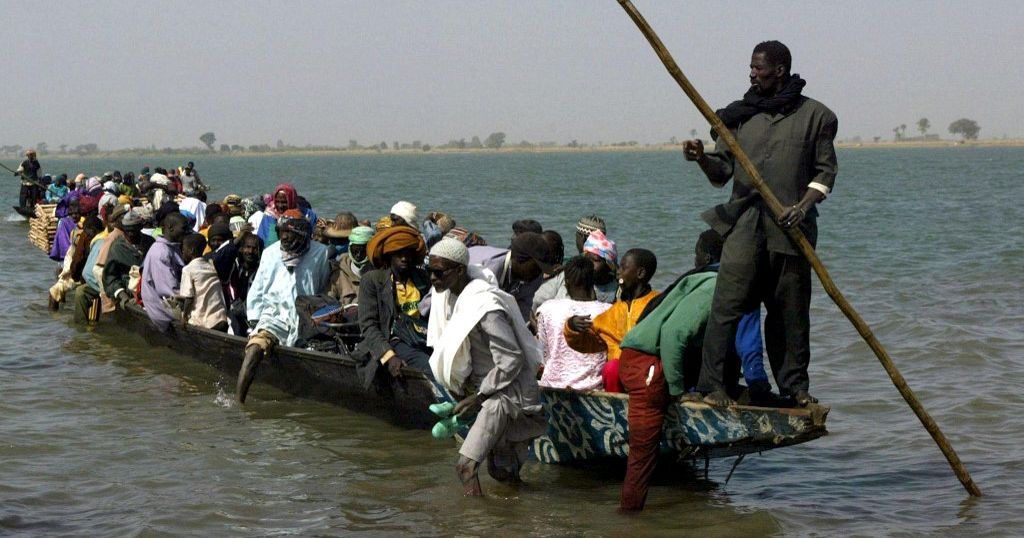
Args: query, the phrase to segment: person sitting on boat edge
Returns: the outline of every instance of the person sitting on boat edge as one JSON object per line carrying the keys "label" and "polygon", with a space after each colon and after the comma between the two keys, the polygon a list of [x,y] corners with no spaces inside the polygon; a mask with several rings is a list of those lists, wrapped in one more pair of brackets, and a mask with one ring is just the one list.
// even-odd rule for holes
{"label": "person sitting on boat edge", "polygon": [[527,231],[515,236],[509,249],[503,249],[490,246],[478,246],[470,247],[470,264],[479,266],[490,271],[496,278],[499,288],[515,297],[524,321],[530,321],[534,296],[544,281],[543,274],[551,271],[550,254],[547,242],[541,234]]}
{"label": "person sitting on boat edge", "polygon": [[618,269],[618,279],[621,291],[619,299],[608,310],[592,319],[588,316],[572,316],[566,322],[564,329],[565,338],[570,347],[582,353],[591,353],[607,351],[608,360],[602,372],[605,389],[610,392],[622,392],[618,371],[621,352],[620,344],[624,336],[634,327],[647,304],[658,296],[658,292],[651,288],[650,281],[657,268],[657,259],[652,251],[637,248],[629,250],[622,259]]}
{"label": "person sitting on boat edge", "polygon": [[[700,235],[695,247],[695,268],[681,276],[645,308],[636,326],[626,334],[621,343],[620,372],[621,383],[628,393],[629,453],[620,506],[623,511],[643,510],[649,483],[655,467],[666,408],[675,400],[683,397],[689,401],[699,401],[701,397],[694,392],[700,373],[704,331],[708,320],[717,279],[717,265],[721,254],[722,238],[715,230],[708,230]],[[764,369],[761,344],[759,309],[749,313],[741,325],[745,332],[738,334],[730,363],[730,379],[735,380],[740,361],[736,354],[743,358],[744,377],[758,403],[775,403]]]}
{"label": "person sitting on boat edge", "polygon": [[56,311],[66,299],[67,294],[74,291],[77,285],[83,283],[82,274],[83,268],[89,256],[92,239],[104,229],[102,221],[93,214],[82,219],[81,229],[73,233],[74,241],[65,256],[61,270],[56,282],[49,290],[49,309]]}
{"label": "person sitting on boat edge", "polygon": [[80,205],[78,200],[72,200],[67,205],[67,215],[60,219],[56,233],[54,234],[52,247],[49,255],[51,259],[58,261],[63,260],[68,250],[73,243],[73,234],[78,228],[80,216]]}
{"label": "person sitting on boat edge", "polygon": [[102,229],[94,235],[89,244],[88,255],[82,267],[82,283],[75,288],[75,299],[74,322],[83,323],[98,321],[100,312],[99,303],[101,285],[94,269],[101,252],[104,243],[112,228],[104,222]]}
{"label": "person sitting on boat edge", "polygon": [[240,336],[248,336],[249,330],[246,305],[248,293],[260,264],[263,249],[261,240],[252,231],[251,227],[247,222],[240,231],[240,235],[226,242],[207,256],[216,268],[228,309],[230,333]]}
{"label": "person sitting on boat edge", "polygon": [[160,332],[167,332],[175,317],[162,300],[178,295],[179,288],[184,261],[182,257],[180,243],[188,231],[188,219],[179,212],[171,212],[162,219],[162,235],[157,238],[146,254],[143,264],[142,273],[141,297],[148,316]]}
{"label": "person sitting on boat edge", "polygon": [[186,264],[182,270],[178,298],[182,300],[182,323],[223,332],[227,331],[228,325],[227,310],[219,277],[212,261],[202,256],[206,246],[206,238],[199,234],[189,234],[182,240],[182,255]]}
{"label": "person sitting on boat edge", "polygon": [[275,236],[280,239],[265,249],[247,296],[247,317],[253,328],[246,345],[244,361],[239,373],[236,392],[239,402],[243,403],[261,360],[278,345],[293,346],[299,335],[299,317],[296,307],[296,297],[306,295],[316,295],[324,292],[329,284],[330,268],[325,245],[312,241],[312,225],[299,209],[289,209],[276,218]]}
{"label": "person sitting on boat edge", "polygon": [[459,240],[444,238],[431,249],[428,267],[432,284],[436,294],[430,316],[428,341],[434,348],[429,363],[436,379],[452,394],[462,398],[452,412],[461,417],[476,417],[460,449],[456,469],[466,496],[482,496],[478,467],[486,460],[489,474],[498,481],[520,482],[520,470],[527,457],[528,443],[545,432],[547,427],[536,377],[542,358],[539,346],[522,317],[514,297],[499,289],[491,274],[478,267],[470,266],[468,248]]}
{"label": "person sitting on boat edge", "polygon": [[607,361],[607,352],[581,353],[569,347],[565,340],[563,328],[568,318],[574,315],[599,316],[612,305],[596,300],[593,287],[594,268],[592,262],[581,255],[569,260],[563,270],[568,297],[546,301],[537,311],[537,335],[544,351],[544,369],[539,383],[541,387],[566,388],[582,391],[601,390],[603,386],[602,371]]}
{"label": "person sitting on boat edge", "polygon": [[377,231],[367,245],[368,257],[374,269],[362,274],[357,299],[359,324],[363,339],[357,346],[358,353],[367,357],[362,373],[364,385],[369,386],[375,377],[379,366],[384,365],[393,378],[400,376],[402,366],[408,366],[430,375],[429,357],[430,351],[426,343],[427,323],[426,300],[430,291],[429,277],[420,265],[426,253],[425,242],[417,229],[406,225],[397,225]]}
{"label": "person sitting on boat edge", "polygon": [[370,265],[367,250],[367,246],[374,233],[372,228],[365,226],[356,226],[350,232],[345,252],[341,254],[337,262],[332,264],[331,286],[327,294],[338,300],[342,307],[357,304],[360,283],[363,273]]}
{"label": "person sitting on boat edge", "polygon": [[108,236],[107,242],[109,243],[102,271],[102,282],[105,295],[123,307],[135,299],[133,287],[130,285],[132,274],[138,275],[139,268],[143,262],[144,257],[139,247],[142,237],[143,218],[139,212],[133,209],[124,214],[115,224],[119,233]]}

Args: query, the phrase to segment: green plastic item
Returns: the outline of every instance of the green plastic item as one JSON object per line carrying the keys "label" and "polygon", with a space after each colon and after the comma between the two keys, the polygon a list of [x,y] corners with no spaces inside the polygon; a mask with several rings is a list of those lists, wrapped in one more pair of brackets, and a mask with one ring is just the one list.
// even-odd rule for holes
{"label": "green plastic item", "polygon": [[444,418],[450,417],[454,409],[456,404],[453,402],[447,401],[445,402],[437,403],[429,405],[429,410],[434,414],[439,417]]}
{"label": "green plastic item", "polygon": [[454,437],[454,436],[458,429],[458,416],[451,416],[436,423],[433,427],[431,432],[433,437],[437,439],[446,439]]}

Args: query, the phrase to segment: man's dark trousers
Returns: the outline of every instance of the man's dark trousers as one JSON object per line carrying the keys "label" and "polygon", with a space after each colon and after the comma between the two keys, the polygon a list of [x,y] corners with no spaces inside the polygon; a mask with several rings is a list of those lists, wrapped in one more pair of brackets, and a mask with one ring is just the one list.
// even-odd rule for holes
{"label": "man's dark trousers", "polygon": [[752,207],[746,211],[725,239],[715,292],[703,342],[703,363],[697,390],[707,393],[724,388],[728,383],[724,375],[740,319],[763,302],[767,313],[764,326],[766,351],[781,395],[790,396],[809,388],[807,369],[809,362],[809,311],[811,292],[810,265],[803,256],[770,251],[763,226],[772,224],[765,223],[760,211],[769,211],[765,208]]}

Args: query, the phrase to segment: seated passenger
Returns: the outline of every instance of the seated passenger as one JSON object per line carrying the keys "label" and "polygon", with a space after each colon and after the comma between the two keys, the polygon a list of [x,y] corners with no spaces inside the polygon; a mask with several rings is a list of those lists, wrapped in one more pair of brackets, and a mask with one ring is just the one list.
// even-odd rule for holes
{"label": "seated passenger", "polygon": [[512,241],[510,250],[487,246],[477,246],[470,248],[470,264],[479,266],[490,271],[498,282],[499,288],[515,297],[524,321],[530,320],[534,295],[544,281],[543,276],[545,272],[550,272],[553,266],[549,263],[550,255],[548,243],[540,233],[524,232],[517,235]]}
{"label": "seated passenger", "polygon": [[348,252],[349,238],[354,228],[358,226],[358,221],[354,214],[350,212],[342,212],[337,214],[336,218],[324,229],[322,234],[323,240],[329,247],[329,259],[333,262],[337,262],[342,255]]}
{"label": "seated passenger", "polygon": [[[618,290],[618,283],[615,277],[617,258],[617,249],[614,241],[609,240],[599,231],[594,231],[580,248],[583,255],[593,263],[595,270],[595,281],[594,290],[596,300],[610,304],[615,301]],[[531,307],[534,314],[544,302],[553,299],[560,299],[566,297],[565,275],[557,271],[540,286],[534,296]]]}
{"label": "seated passenger", "polygon": [[284,183],[276,187],[267,205],[256,229],[257,234],[263,242],[265,249],[277,242],[277,221],[287,210],[298,209],[297,193],[295,188],[290,184]]}
{"label": "seated passenger", "polygon": [[607,229],[605,221],[600,217],[596,215],[589,215],[579,219],[576,226],[575,243],[578,253],[583,255],[585,242],[594,231],[599,231],[603,234],[607,234]]}
{"label": "seated passenger", "polygon": [[372,382],[380,365],[384,365],[392,377],[401,375],[401,367],[406,365],[429,375],[430,369],[429,363],[430,351],[426,344],[427,312],[421,312],[420,303],[427,295],[430,289],[429,277],[420,265],[426,253],[424,240],[417,229],[403,225],[378,230],[367,245],[369,259],[375,269],[362,273],[357,300],[359,324],[363,339],[356,349],[369,357],[364,373],[364,385]]}
{"label": "seated passenger", "polygon": [[63,260],[68,250],[74,241],[73,233],[78,230],[80,215],[80,207],[78,199],[68,202],[67,215],[60,219],[54,238],[50,254],[51,259],[59,261]]}
{"label": "seated passenger", "polygon": [[498,289],[481,269],[468,266],[469,250],[458,240],[447,238],[441,240],[431,249],[428,267],[437,296],[430,315],[430,342],[435,348],[429,362],[435,377],[449,392],[462,398],[454,408],[454,415],[476,417],[460,449],[456,469],[466,495],[480,496],[479,467],[486,459],[489,474],[498,481],[520,482],[520,467],[525,462],[529,442],[545,432],[547,427],[536,378],[541,359],[540,349],[522,317],[514,298]]}
{"label": "seated passenger", "polygon": [[604,380],[605,390],[612,392],[622,392],[618,371],[621,352],[620,345],[622,339],[636,324],[646,305],[658,295],[657,291],[652,290],[649,283],[657,268],[657,261],[653,252],[645,249],[630,249],[622,259],[618,269],[618,273],[621,292],[620,297],[608,310],[592,319],[588,316],[572,316],[566,322],[564,332],[568,345],[577,351],[584,353],[607,352],[608,360],[602,373]]}
{"label": "seated passenger", "polygon": [[276,229],[274,234],[280,240],[265,249],[255,276],[247,296],[247,313],[249,322],[255,324],[246,346],[244,360],[239,373],[236,392],[239,401],[243,403],[256,372],[256,368],[265,355],[278,345],[292,346],[298,338],[299,318],[296,306],[296,298],[301,295],[315,295],[325,292],[329,284],[330,266],[327,257],[327,247],[311,240],[313,226],[297,208],[283,212],[276,220]]}
{"label": "seated passenger", "polygon": [[[722,238],[716,231],[709,230],[700,235],[696,247],[695,268],[679,278],[660,296],[648,306],[636,327],[627,334],[621,343],[620,374],[623,385],[629,394],[629,455],[620,508],[629,511],[642,509],[647,495],[648,485],[655,466],[665,410],[672,401],[684,395],[695,395],[691,400],[700,401],[699,394],[692,392],[700,373],[704,332],[710,311],[717,279],[717,265],[721,254]],[[747,315],[741,324],[742,332],[737,334],[736,349],[743,358],[744,375],[751,390],[751,397],[766,403],[771,394],[763,366],[759,325],[759,309]],[[737,378],[738,359],[731,362],[731,379]]]}
{"label": "seated passenger", "polygon": [[93,238],[104,229],[102,221],[97,217],[93,215],[84,218],[82,229],[74,234],[75,240],[65,255],[61,271],[56,282],[49,290],[49,305],[52,310],[58,310],[69,292],[73,291],[78,284],[82,283],[82,272],[90,252],[90,246]]}
{"label": "seated passenger", "polygon": [[351,230],[347,240],[346,250],[340,257],[337,263],[332,263],[331,287],[327,294],[338,300],[343,307],[356,304],[362,275],[369,265],[369,259],[367,253],[367,246],[374,233],[372,228],[364,226],[357,226]]}
{"label": "seated passenger", "polygon": [[67,183],[67,174],[60,174],[52,184],[48,185],[45,194],[45,199],[47,204],[56,204],[68,194],[69,190]]}
{"label": "seated passenger", "polygon": [[180,243],[188,231],[188,219],[179,212],[171,212],[162,219],[162,235],[157,238],[146,254],[143,264],[142,273],[141,296],[145,310],[153,323],[159,331],[166,332],[174,320],[174,316],[171,311],[164,303],[164,299],[178,295],[181,278],[181,271],[184,266]]}
{"label": "seated passenger", "polygon": [[581,353],[572,349],[566,342],[563,329],[568,318],[574,315],[598,316],[612,305],[595,300],[593,286],[594,265],[586,258],[579,256],[570,260],[564,269],[565,283],[568,290],[568,297],[545,302],[537,311],[537,334],[544,351],[544,370],[539,384],[546,387],[563,388],[586,391],[603,389],[602,371],[607,361],[607,352]]}
{"label": "seated passenger", "polygon": [[139,247],[142,236],[143,216],[136,210],[130,210],[114,224],[118,228],[119,234],[107,237],[108,246],[102,272],[102,282],[105,295],[123,307],[134,300],[134,290],[130,282],[133,274],[138,275],[139,268],[143,261],[143,255]]}
{"label": "seated passenger", "polygon": [[207,256],[212,262],[218,274],[228,311],[228,316],[231,334],[248,337],[249,331],[247,312],[247,296],[259,266],[263,250],[262,241],[250,231],[247,223],[238,237],[226,242]]}
{"label": "seated passenger", "polygon": [[389,215],[391,226],[405,225],[413,228],[419,230],[417,210],[417,206],[407,201],[399,201],[392,207]]}
{"label": "seated passenger", "polygon": [[206,239],[200,234],[189,234],[182,240],[182,255],[186,265],[182,270],[179,296],[184,302],[182,309],[183,323],[226,333],[228,326],[227,310],[220,280],[213,262],[201,255],[206,246]]}
{"label": "seated passenger", "polygon": [[100,312],[99,303],[101,285],[94,269],[109,231],[105,224],[103,228],[98,232],[89,243],[88,256],[82,266],[82,283],[75,288],[75,304],[74,319],[76,323],[84,323],[98,320]]}

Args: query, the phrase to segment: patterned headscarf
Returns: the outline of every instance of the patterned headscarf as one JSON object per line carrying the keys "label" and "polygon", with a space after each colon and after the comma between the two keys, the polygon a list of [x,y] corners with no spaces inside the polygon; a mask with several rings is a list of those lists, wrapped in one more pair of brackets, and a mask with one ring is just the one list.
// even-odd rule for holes
{"label": "patterned headscarf", "polygon": [[265,212],[271,216],[276,218],[280,217],[276,209],[275,201],[277,194],[283,192],[285,195],[287,202],[287,210],[290,210],[298,208],[297,193],[295,187],[288,183],[284,183],[278,185],[270,196]]}
{"label": "patterned headscarf", "polygon": [[584,245],[583,252],[595,254],[606,261],[612,269],[617,269],[617,250],[615,242],[607,238],[603,232],[599,230],[595,230],[590,233]]}
{"label": "patterned headscarf", "polygon": [[280,242],[282,255],[282,262],[288,267],[293,268],[297,266],[303,255],[309,250],[311,238],[312,228],[310,223],[298,209],[288,209],[278,219],[277,225],[279,237],[285,231],[294,234],[286,238],[281,236]]}

